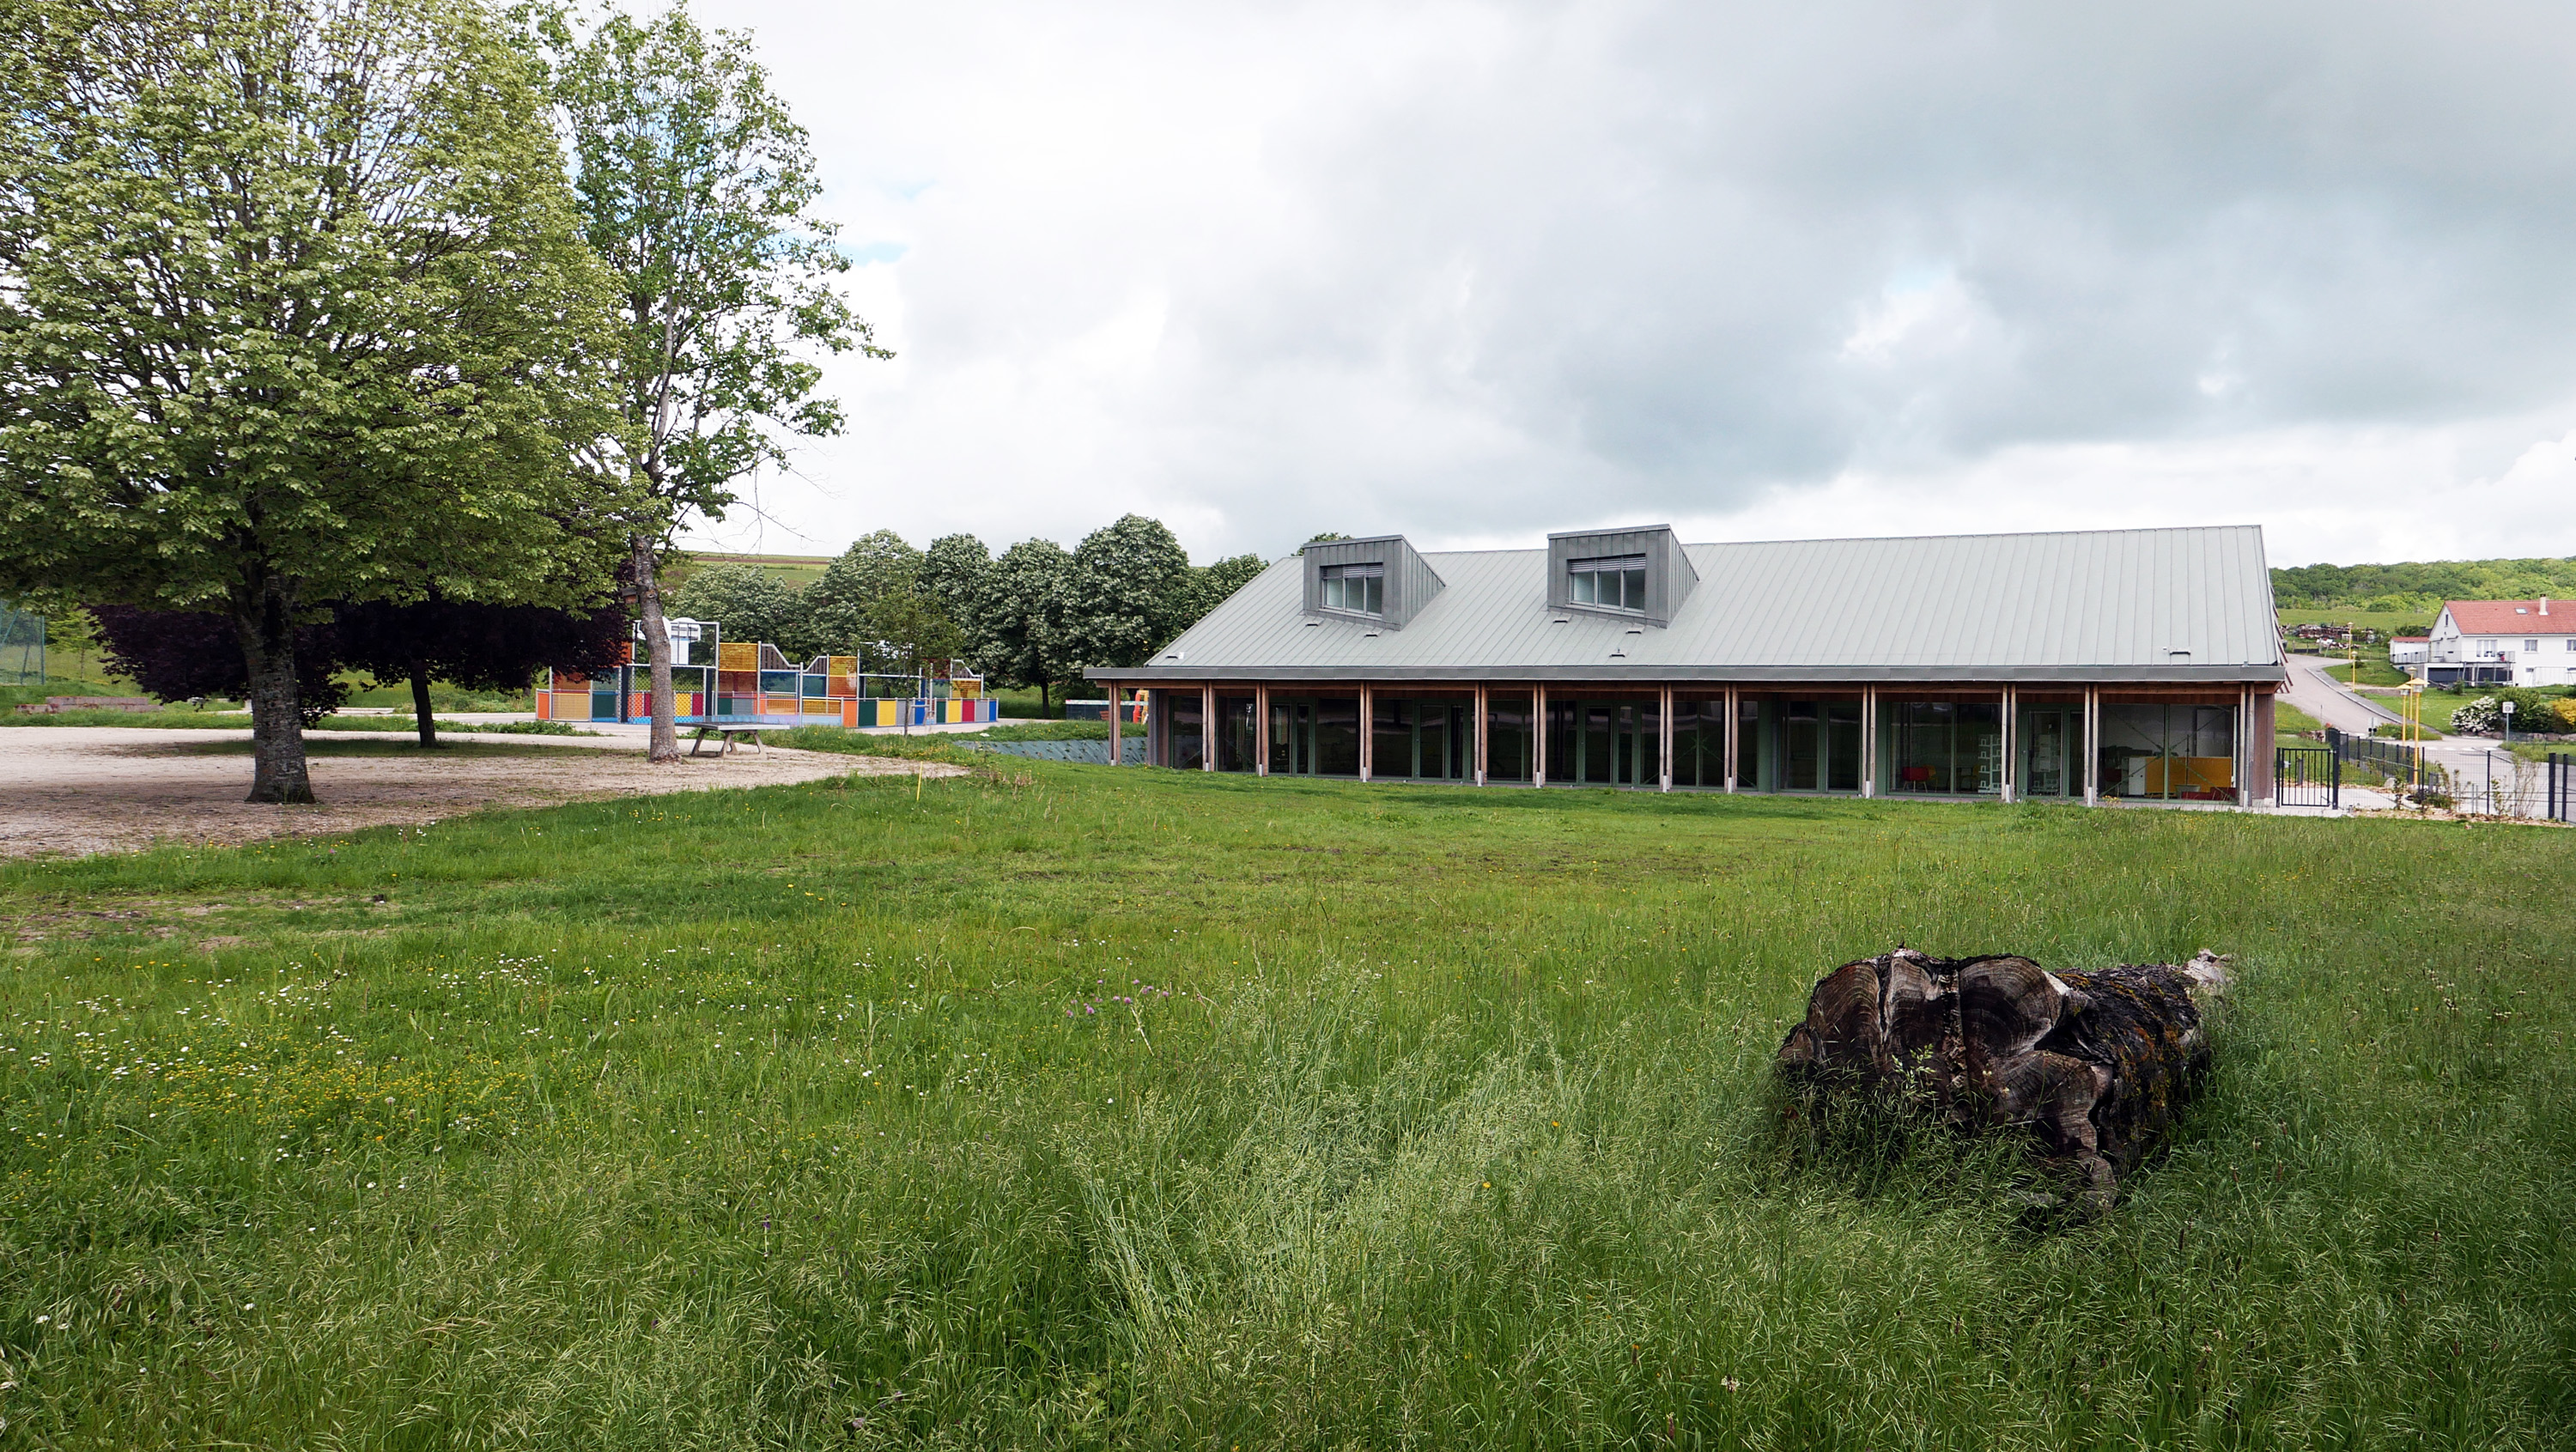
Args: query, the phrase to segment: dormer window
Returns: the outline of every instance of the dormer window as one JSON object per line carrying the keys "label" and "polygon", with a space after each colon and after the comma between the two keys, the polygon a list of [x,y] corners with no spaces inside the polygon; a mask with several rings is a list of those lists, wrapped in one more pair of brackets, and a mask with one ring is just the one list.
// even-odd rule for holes
{"label": "dormer window", "polygon": [[1640,554],[1574,559],[1568,562],[1569,603],[1579,605],[1643,613],[1646,608],[1647,556]]}
{"label": "dormer window", "polygon": [[1384,614],[1384,584],[1385,568],[1382,562],[1323,565],[1318,572],[1319,603],[1322,608],[1374,615]]}

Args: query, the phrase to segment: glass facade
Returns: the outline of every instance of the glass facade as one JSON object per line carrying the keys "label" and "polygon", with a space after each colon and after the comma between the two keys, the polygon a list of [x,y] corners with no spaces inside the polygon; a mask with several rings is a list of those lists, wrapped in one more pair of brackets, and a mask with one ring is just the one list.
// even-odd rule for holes
{"label": "glass facade", "polygon": [[1205,742],[1203,700],[1198,691],[1171,691],[1158,693],[1161,698],[1156,704],[1162,714],[1166,748],[1165,765],[1179,769],[1203,769]]}
{"label": "glass facade", "polygon": [[1533,774],[1533,698],[1514,692],[1488,695],[1486,757],[1488,782],[1529,782]]}
{"label": "glass facade", "polygon": [[1271,703],[1271,773],[1291,775],[1357,776],[1359,761],[1359,702],[1357,696],[1282,697],[1273,695]]}
{"label": "glass facade", "polygon": [[1933,701],[1890,702],[1881,715],[1890,794],[1995,795],[2001,792],[2003,777],[2002,709],[1999,702]]}
{"label": "glass facade", "polygon": [[1373,728],[1371,777],[1454,781],[1473,779],[1474,707],[1472,699],[1400,699],[1372,696]]}
{"label": "glass facade", "polygon": [[1551,701],[1547,704],[1547,780],[1552,784],[1587,784],[1629,786],[1660,785],[1658,703],[1654,701]]}
{"label": "glass facade", "polygon": [[1672,776],[1675,788],[1722,788],[1725,783],[1725,701],[1723,697],[1701,699],[1677,698],[1674,707]]}
{"label": "glass facade", "polygon": [[[1736,702],[1738,791],[1856,794],[1873,774],[1881,796],[1999,796],[2007,773],[2003,706],[1993,698],[1882,697],[1876,724],[1874,774],[1862,696],[1744,691]],[[1364,720],[1357,695],[1274,695],[1265,722],[1251,693],[1219,693],[1209,720],[1197,690],[1157,692],[1163,760],[1178,769],[1200,769],[1212,750],[1219,771],[1256,771],[1265,730],[1273,773],[1357,777],[1365,729],[1376,779],[1469,782],[1476,778],[1476,706],[1470,695],[1376,695]],[[2234,803],[2241,799],[2239,706],[2233,702],[2123,701],[2105,689],[2099,704],[2099,740],[2087,743],[2081,700],[2024,697],[2017,710],[2010,766],[2017,799],[2083,800],[2089,765],[2104,799]],[[1486,777],[1497,784],[1530,782],[1542,752],[1550,785],[1653,788],[1663,776],[1660,703],[1649,697],[1573,694],[1547,702],[1542,743],[1529,694],[1506,688],[1488,692]],[[1669,771],[1674,788],[1712,790],[1726,786],[1727,701],[1721,694],[1675,694]]]}
{"label": "glass facade", "polygon": [[2104,703],[2100,706],[2099,785],[2104,797],[2180,801],[2236,801],[2235,760],[2235,712],[2232,706],[2173,703]]}
{"label": "glass facade", "polygon": [[2082,799],[2084,792],[2082,761],[2083,710],[2080,703],[2050,703],[2022,707],[2019,729],[2019,769],[2015,794],[2026,799]]}
{"label": "glass facade", "polygon": [[1217,697],[1217,770],[1232,772],[1254,772],[1258,770],[1259,727],[1256,697],[1249,695],[1221,695]]}

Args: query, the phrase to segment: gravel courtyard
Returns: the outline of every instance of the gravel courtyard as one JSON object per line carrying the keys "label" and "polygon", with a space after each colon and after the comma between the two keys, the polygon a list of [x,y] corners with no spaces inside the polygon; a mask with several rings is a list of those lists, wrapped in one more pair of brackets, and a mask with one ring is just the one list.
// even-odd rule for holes
{"label": "gravel courtyard", "polygon": [[[436,819],[492,806],[541,806],[567,801],[794,782],[850,774],[961,774],[956,766],[782,749],[702,756],[671,767],[646,763],[640,734],[573,738],[443,734],[442,741],[473,744],[450,752],[312,757],[310,770],[319,804],[299,807],[256,806],[243,801],[252,777],[247,731],[25,727],[0,731],[0,770],[8,779],[0,820],[0,857],[130,851],[159,843],[228,844],[281,835],[313,835]],[[399,743],[382,733],[314,732],[308,740]]]}

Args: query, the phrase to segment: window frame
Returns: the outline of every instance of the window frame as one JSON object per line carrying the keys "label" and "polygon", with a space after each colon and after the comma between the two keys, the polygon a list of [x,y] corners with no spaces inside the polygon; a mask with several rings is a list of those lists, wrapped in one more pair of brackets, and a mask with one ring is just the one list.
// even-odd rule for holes
{"label": "window frame", "polygon": [[[1642,552],[1568,559],[1566,565],[1568,604],[1584,608],[1642,616],[1646,613],[1648,556]],[[1599,598],[1600,582],[1606,578],[1618,580],[1620,599],[1616,603]],[[1626,603],[1633,593],[1634,604]]]}
{"label": "window frame", "polygon": [[[1355,561],[1343,563],[1320,565],[1317,571],[1317,604],[1319,609],[1354,615],[1380,618],[1384,617],[1384,591],[1386,570],[1384,561]],[[1350,582],[1366,582],[1361,593],[1370,603],[1356,605],[1334,598],[1349,593]]]}

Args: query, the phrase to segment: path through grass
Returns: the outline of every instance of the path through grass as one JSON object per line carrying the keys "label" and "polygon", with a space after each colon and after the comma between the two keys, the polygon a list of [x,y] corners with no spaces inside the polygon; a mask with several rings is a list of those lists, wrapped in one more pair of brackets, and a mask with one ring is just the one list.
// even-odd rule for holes
{"label": "path through grass", "polygon": [[[334,839],[0,867],[15,946],[0,998],[0,1446],[987,1446],[2550,1447],[2576,1413],[2576,1131],[2563,970],[2576,956],[2576,834],[2159,812],[1307,784],[1013,762],[1006,777],[853,780],[489,815]],[[2016,1221],[2012,1156],[1939,1140],[1817,1153],[1780,1117],[1768,1057],[1819,971],[1902,940],[1945,954],[2012,948],[2067,966],[2233,951],[2244,971],[2208,1095],[2108,1220],[2054,1231]]]}

